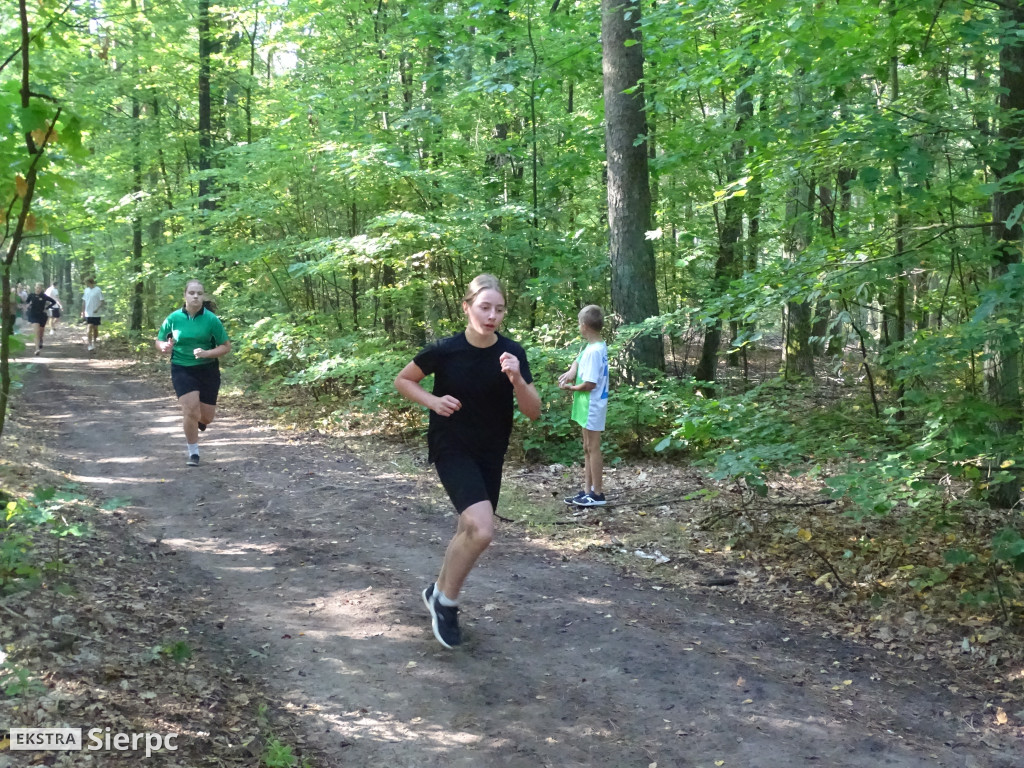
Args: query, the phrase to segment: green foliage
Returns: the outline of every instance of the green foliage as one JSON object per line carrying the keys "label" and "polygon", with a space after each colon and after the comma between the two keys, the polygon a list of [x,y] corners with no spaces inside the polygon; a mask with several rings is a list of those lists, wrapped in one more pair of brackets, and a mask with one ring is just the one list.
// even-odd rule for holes
{"label": "green foliage", "polygon": [[[8,592],[37,586],[41,582],[44,571],[63,572],[65,565],[61,553],[61,541],[68,536],[79,537],[87,535],[89,530],[85,523],[68,521],[63,509],[82,501],[82,497],[55,489],[37,487],[31,497],[12,500],[7,503],[3,523],[0,527],[0,592]],[[54,559],[40,565],[32,555],[36,545],[33,535],[35,531],[42,531],[56,539],[56,555]]]}
{"label": "green foliage", "polygon": [[281,741],[272,731],[267,705],[261,702],[257,708],[256,720],[261,729],[267,734],[265,747],[261,757],[261,765],[265,768],[311,768],[311,763],[307,760],[299,760],[291,746]]}
{"label": "green foliage", "polygon": [[[272,737],[267,743],[261,758],[261,764],[267,768],[298,768],[300,763],[291,746],[283,743],[276,737]],[[309,765],[305,760],[300,764],[303,766]]]}
{"label": "green foliage", "polygon": [[1024,537],[1020,531],[1012,528],[1004,528],[992,539],[992,555],[995,560],[1011,565],[1017,572],[1024,572]]}
{"label": "green foliage", "polygon": [[153,648],[152,655],[154,659],[166,658],[178,665],[182,665],[192,658],[194,652],[191,646],[185,641],[180,640],[171,642]]}
{"label": "green foliage", "polygon": [[26,695],[31,696],[44,693],[46,689],[44,685],[32,677],[27,670],[5,660],[0,666],[0,683],[3,687],[4,695],[10,698]]}

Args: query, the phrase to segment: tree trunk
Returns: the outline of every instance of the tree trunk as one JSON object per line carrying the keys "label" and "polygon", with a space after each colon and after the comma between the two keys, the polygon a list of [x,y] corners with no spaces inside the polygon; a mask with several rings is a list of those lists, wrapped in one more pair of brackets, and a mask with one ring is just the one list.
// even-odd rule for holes
{"label": "tree trunk", "polygon": [[130,269],[132,274],[133,284],[129,330],[136,333],[142,333],[144,287],[143,274],[143,243],[141,210],[142,206],[143,178],[141,160],[141,111],[139,99],[134,95],[131,100],[132,108],[133,143],[133,190],[134,202],[131,222],[132,232],[132,252]]}
{"label": "tree trunk", "polygon": [[[788,301],[784,309],[785,319],[784,374],[787,379],[791,376],[814,378],[814,363],[813,350],[810,342],[812,313],[810,303],[806,301]],[[783,248],[785,258],[791,262],[797,261],[802,253],[810,244],[815,197],[813,180],[808,183],[801,178],[796,178],[786,210],[788,226]]]}
{"label": "tree trunk", "polygon": [[[640,4],[634,0],[602,0],[602,37],[608,183],[608,202],[612,308],[627,323],[637,323],[658,314],[655,261],[652,243],[645,236],[651,225],[651,200],[646,139],[645,97],[641,83],[643,76],[643,53],[640,24]],[[664,369],[664,351],[660,336],[643,335],[635,340],[628,353],[633,363],[645,368]]]}
{"label": "tree trunk", "polygon": [[[1019,216],[1010,228],[1006,223],[1018,206],[1024,206],[1024,190],[1019,182],[1007,183],[1002,180],[1019,173],[1024,156],[1024,122],[1021,117],[1024,112],[1024,42],[1017,36],[1024,25],[1024,8],[1020,0],[1008,0],[1002,5],[1006,31],[1000,50],[999,140],[1006,153],[1003,163],[992,170],[1000,183],[992,201],[996,263],[992,268],[992,280],[998,280],[1009,271],[1010,267],[1021,263],[1022,231]],[[1015,317],[1007,326],[1008,332],[990,341],[985,372],[986,390],[991,401],[1002,409],[1004,415],[991,424],[996,435],[1014,435],[1021,428],[1020,363],[1020,344],[1015,329],[1019,318]],[[994,507],[1011,507],[1020,499],[1020,478],[1014,481],[993,486],[990,501]],[[1012,307],[1003,307],[1003,313],[1013,313]],[[1001,460],[997,458],[995,465],[1001,464]]]}
{"label": "tree trunk", "polygon": [[[198,97],[198,140],[199,150],[198,165],[199,175],[198,190],[202,240],[205,242],[209,234],[209,214],[216,209],[216,204],[211,198],[213,187],[209,172],[213,166],[212,159],[213,149],[212,130],[211,69],[213,45],[210,16],[210,0],[199,0],[198,7],[199,60]],[[205,266],[211,261],[208,249],[202,248],[200,254],[200,263]]]}
{"label": "tree trunk", "polygon": [[[24,135],[27,152],[32,159],[25,175],[25,182],[21,196],[21,204],[10,240],[0,240],[0,244],[7,249],[4,254],[0,279],[0,310],[4,314],[0,320],[0,406],[0,435],[2,435],[6,419],[11,381],[9,360],[10,348],[9,344],[11,328],[10,283],[11,267],[19,250],[25,232],[29,225],[31,207],[38,175],[37,165],[46,145],[39,146],[30,132]],[[18,0],[21,43],[21,67],[20,105],[26,113],[31,107],[30,71],[30,59],[31,41],[26,0]],[[59,108],[53,119],[47,126],[55,126],[60,113]]]}
{"label": "tree trunk", "polygon": [[[741,273],[743,262],[742,232],[745,202],[743,197],[733,195],[724,202],[724,213],[718,239],[718,252],[715,265],[714,281],[717,295],[723,295],[728,289],[729,283]],[[737,182],[743,174],[746,151],[746,143],[742,133],[746,123],[753,116],[753,101],[748,91],[742,87],[735,95],[735,130],[736,134],[727,157],[727,183],[732,184]],[[717,319],[706,331],[701,357],[695,372],[695,379],[699,381],[715,381],[718,357],[723,334],[721,321]],[[737,365],[740,359],[733,352],[730,356],[730,365]],[[744,79],[748,79],[754,72],[749,68],[743,72]]]}

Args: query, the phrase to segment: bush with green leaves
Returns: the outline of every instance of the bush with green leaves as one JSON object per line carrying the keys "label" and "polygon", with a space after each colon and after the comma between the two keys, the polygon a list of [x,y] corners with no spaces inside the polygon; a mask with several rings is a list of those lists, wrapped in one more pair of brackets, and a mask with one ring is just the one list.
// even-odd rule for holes
{"label": "bush with green leaves", "polygon": [[[31,497],[14,499],[7,503],[0,534],[0,594],[37,586],[46,572],[62,573],[66,566],[62,553],[62,542],[67,536],[80,537],[87,534],[88,527],[85,523],[69,521],[65,509],[84,500],[81,496],[51,488],[37,487]],[[36,545],[34,534],[41,531],[55,538],[56,544],[54,558],[40,564],[33,555]]]}

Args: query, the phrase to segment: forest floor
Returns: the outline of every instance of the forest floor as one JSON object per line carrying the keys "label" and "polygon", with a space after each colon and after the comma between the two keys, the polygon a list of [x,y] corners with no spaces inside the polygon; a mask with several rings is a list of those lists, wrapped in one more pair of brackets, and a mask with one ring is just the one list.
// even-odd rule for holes
{"label": "forest floor", "polygon": [[[561,466],[508,467],[498,537],[468,581],[462,600],[465,645],[451,652],[437,645],[419,593],[435,575],[455,518],[416,449],[274,429],[230,398],[202,439],[202,467],[187,469],[178,409],[167,377],[102,347],[90,358],[75,329],[62,329],[24,376],[3,439],[2,482],[9,489],[51,484],[68,496],[67,521],[89,518],[90,536],[62,538],[61,569],[37,588],[0,597],[0,727],[59,726],[179,734],[174,751],[0,752],[0,768],[18,765],[286,766],[296,754],[295,765],[429,768],[433,766],[736,768],[838,767],[1019,768],[1024,765],[1024,665],[1008,650],[997,677],[941,649],[975,643],[909,616],[863,628],[828,611],[831,585],[775,575],[767,564],[727,562],[695,537],[679,537],[669,554],[623,530],[622,517],[653,520],[681,500],[661,489],[707,485],[692,469],[654,483],[647,475],[667,469],[619,466],[608,476],[616,507],[582,514],[556,501],[575,485]],[[724,514],[744,500],[723,493],[699,514]],[[1019,650],[1020,637],[1000,640]]]}

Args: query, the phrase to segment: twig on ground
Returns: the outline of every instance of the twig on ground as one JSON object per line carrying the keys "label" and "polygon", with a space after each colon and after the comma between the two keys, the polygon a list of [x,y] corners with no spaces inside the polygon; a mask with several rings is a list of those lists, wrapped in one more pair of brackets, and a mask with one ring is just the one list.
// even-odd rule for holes
{"label": "twig on ground", "polygon": [[841,586],[845,589],[849,589],[849,587],[842,578],[828,559],[808,543],[804,542],[804,546],[820,559],[834,575]]}

